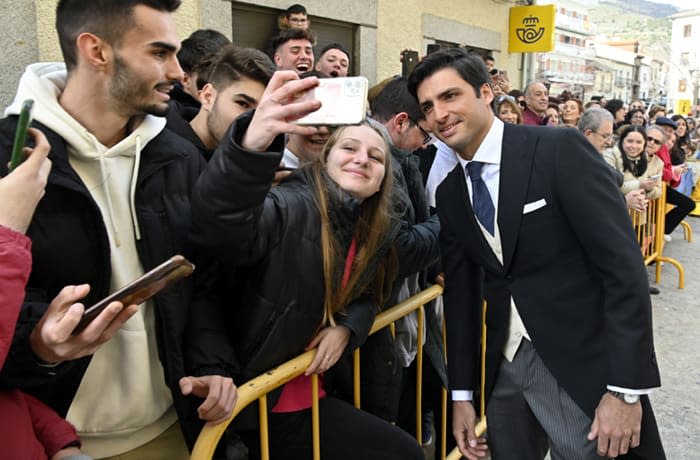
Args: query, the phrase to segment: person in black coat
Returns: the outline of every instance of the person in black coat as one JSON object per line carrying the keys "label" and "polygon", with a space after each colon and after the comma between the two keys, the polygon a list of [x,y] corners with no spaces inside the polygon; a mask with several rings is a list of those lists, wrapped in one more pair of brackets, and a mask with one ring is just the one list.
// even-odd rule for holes
{"label": "person in black coat", "polygon": [[580,132],[566,128],[555,130],[505,124],[494,118],[490,105],[493,95],[482,59],[455,48],[435,53],[423,60],[409,77],[409,88],[420,104],[432,131],[459,154],[459,163],[438,188],[437,203],[445,280],[448,374],[453,401],[453,432],[462,453],[471,460],[486,455],[476,436],[473,390],[478,390],[480,327],[483,301],[487,303],[486,387],[484,394],[488,424],[488,442],[493,459],[543,459],[549,447],[553,458],[593,459],[599,456],[658,459],[665,457],[647,394],[661,385],[654,349],[647,274],[625,205],[606,164]]}
{"label": "person in black coat", "polygon": [[[294,125],[285,120],[318,108],[318,101],[279,103],[318,84],[316,77],[299,80],[294,72],[276,72],[266,90],[256,112],[239,117],[224,138],[198,183],[193,204],[193,240],[218,256],[222,263],[235,265],[237,274],[242,274],[231,307],[232,340],[237,357],[238,381],[243,382],[311,348],[318,347],[313,361],[305,373],[270,396],[271,418],[271,454],[273,458],[307,458],[311,457],[310,374],[328,372],[341,356],[364,343],[375,315],[389,293],[395,275],[397,252],[412,252],[411,231],[401,232],[400,223],[392,208],[392,172],[388,143],[382,134],[367,124],[338,128],[327,143],[319,160],[294,172],[277,187],[270,188],[282,156],[285,133],[312,134],[315,128]],[[322,458],[419,459],[424,455],[415,440],[401,430],[376,417],[353,408],[350,404],[327,395],[325,385],[321,385],[321,454]],[[239,425],[242,437],[255,456],[257,431],[249,432]]]}

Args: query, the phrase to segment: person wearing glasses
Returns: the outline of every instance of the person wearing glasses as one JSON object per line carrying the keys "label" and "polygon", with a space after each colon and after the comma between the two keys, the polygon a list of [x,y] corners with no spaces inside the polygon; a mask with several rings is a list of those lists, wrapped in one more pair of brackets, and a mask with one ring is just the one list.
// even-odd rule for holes
{"label": "person wearing glasses", "polygon": [[497,97],[494,109],[496,116],[505,123],[516,124],[522,124],[522,114],[520,106],[514,97],[509,95],[502,95]]}
{"label": "person wearing glasses", "polygon": [[290,28],[306,30],[309,29],[311,22],[308,17],[306,8],[302,5],[298,4],[294,4],[287,8],[281,20],[281,28]]}
{"label": "person wearing glasses", "polygon": [[613,127],[614,121],[612,115],[606,110],[598,107],[594,107],[586,110],[581,117],[577,126],[578,128],[595,148],[598,152],[602,154],[611,146],[613,137]]}
{"label": "person wearing glasses", "polygon": [[[581,117],[578,124],[578,128],[599,153],[605,157],[609,152],[609,144],[612,139],[613,116],[606,110],[598,107],[594,107],[585,111]],[[646,207],[646,197],[643,190],[638,189],[629,191],[625,195],[625,200],[628,208],[642,212]],[[613,161],[606,159],[615,180],[619,187],[623,186],[625,179],[624,175],[616,166]],[[658,293],[658,290],[655,292],[649,291],[653,293]]]}

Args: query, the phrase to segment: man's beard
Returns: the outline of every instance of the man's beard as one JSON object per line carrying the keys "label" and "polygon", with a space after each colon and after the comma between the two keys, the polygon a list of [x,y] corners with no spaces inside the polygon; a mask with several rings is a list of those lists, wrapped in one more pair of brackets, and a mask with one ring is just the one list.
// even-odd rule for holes
{"label": "man's beard", "polygon": [[134,73],[119,55],[115,53],[114,63],[115,69],[111,82],[110,91],[110,96],[114,104],[117,111],[129,117],[137,115],[149,114],[161,117],[165,116],[168,110],[168,103],[144,102],[150,98],[156,88],[151,86]]}

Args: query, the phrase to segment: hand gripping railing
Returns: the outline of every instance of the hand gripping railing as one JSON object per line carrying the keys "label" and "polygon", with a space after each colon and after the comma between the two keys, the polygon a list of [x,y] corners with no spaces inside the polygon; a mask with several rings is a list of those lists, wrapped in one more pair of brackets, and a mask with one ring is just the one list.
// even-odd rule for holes
{"label": "hand gripping railing", "polygon": [[[283,385],[303,373],[312,361],[315,353],[315,349],[306,352],[251,380],[238,387],[238,398],[231,416],[225,421],[216,425],[206,424],[198,437],[191,456],[192,460],[211,460],[218,443],[230,422],[246,407],[257,399],[259,404],[260,438],[261,456],[263,460],[269,460],[267,393]],[[423,334],[424,322],[423,305],[441,295],[442,287],[435,285],[377,315],[369,334],[375,333],[414,311],[418,311],[418,333],[419,341]],[[319,418],[318,403],[318,375],[312,375],[312,447],[314,460],[320,459]],[[416,439],[422,440],[421,406],[423,349],[419,346],[417,351],[416,414]],[[486,430],[483,395],[485,372],[484,364],[485,348],[485,322],[482,322],[482,366],[481,373],[482,395],[480,420],[477,426],[477,435],[481,436]],[[442,450],[440,458],[455,459],[460,457],[457,448],[446,458],[445,453],[445,441],[447,430],[446,412],[447,390],[442,388],[443,416],[441,422]],[[355,350],[354,355],[353,371],[354,391],[354,406],[360,408],[359,362],[360,350]]]}

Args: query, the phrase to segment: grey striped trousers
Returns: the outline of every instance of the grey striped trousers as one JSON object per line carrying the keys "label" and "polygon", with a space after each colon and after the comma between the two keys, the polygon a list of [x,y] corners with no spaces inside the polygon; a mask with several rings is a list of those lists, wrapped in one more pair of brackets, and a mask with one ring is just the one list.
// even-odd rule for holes
{"label": "grey striped trousers", "polygon": [[488,439],[492,460],[543,460],[549,448],[551,460],[584,460],[603,459],[596,452],[596,441],[588,441],[587,437],[592,421],[560,386],[539,357],[530,341],[523,339],[513,361],[509,362],[504,358],[501,364],[496,382],[487,405]]}

